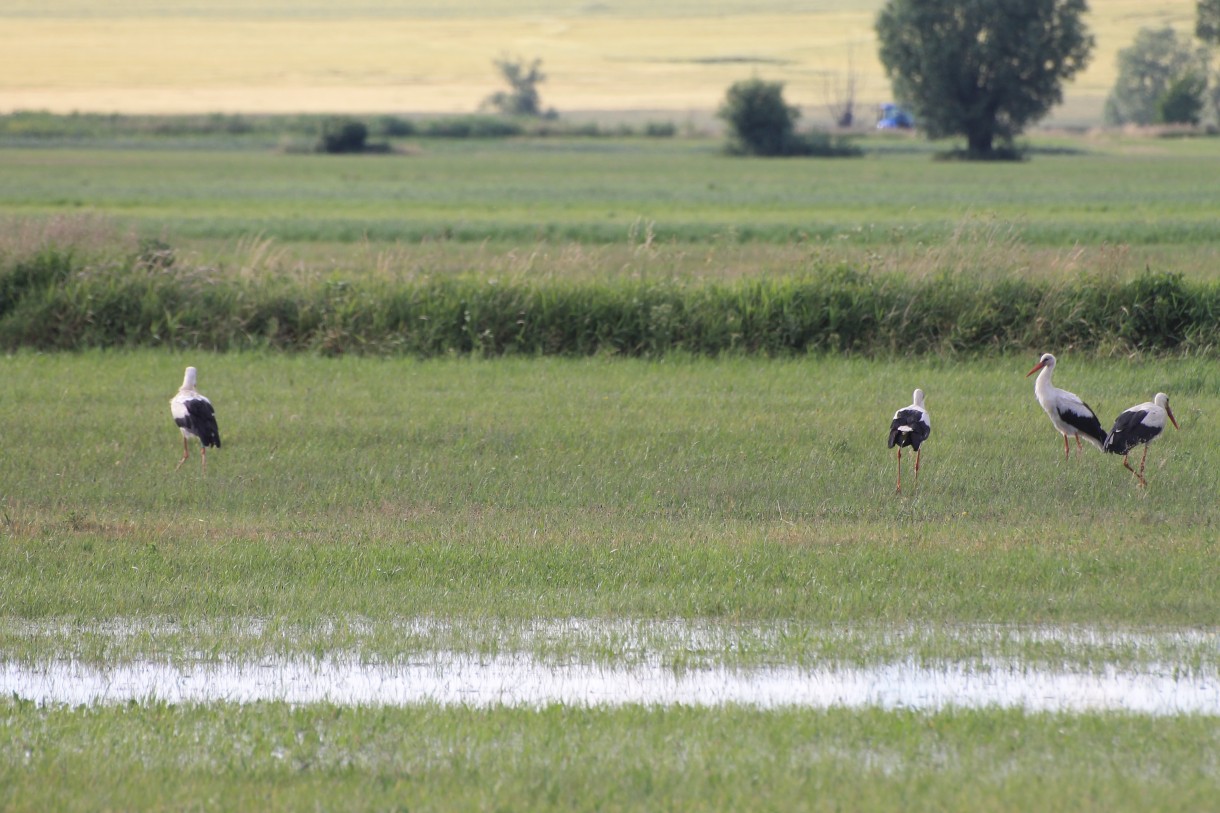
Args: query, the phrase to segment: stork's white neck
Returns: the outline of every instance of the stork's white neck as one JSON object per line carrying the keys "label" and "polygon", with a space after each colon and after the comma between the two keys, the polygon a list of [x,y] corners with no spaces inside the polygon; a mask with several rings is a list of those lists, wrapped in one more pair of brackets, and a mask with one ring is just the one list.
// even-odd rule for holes
{"label": "stork's white neck", "polygon": [[1042,368],[1035,381],[1035,391],[1040,397],[1049,394],[1054,388],[1052,382],[1053,365],[1047,365]]}

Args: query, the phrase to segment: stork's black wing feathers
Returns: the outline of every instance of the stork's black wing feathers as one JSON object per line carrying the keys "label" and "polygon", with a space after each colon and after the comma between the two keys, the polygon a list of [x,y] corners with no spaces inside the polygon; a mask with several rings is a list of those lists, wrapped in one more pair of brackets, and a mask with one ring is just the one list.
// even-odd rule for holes
{"label": "stork's black wing feathers", "polygon": [[930,434],[930,426],[923,421],[923,413],[914,409],[903,409],[898,412],[892,421],[887,444],[890,449],[896,445],[900,447],[909,447],[917,451]]}
{"label": "stork's black wing feathers", "polygon": [[1090,412],[1086,415],[1068,409],[1058,409],[1060,420],[1076,429],[1081,433],[1094,438],[1097,442],[1102,444],[1106,441],[1107,435],[1099,420],[1088,405],[1084,404],[1085,408]]}
{"label": "stork's black wing feathers", "polygon": [[1131,449],[1156,437],[1160,430],[1146,425],[1142,423],[1149,412],[1145,410],[1127,410],[1119,415],[1111,431],[1104,441],[1103,447],[1105,451],[1117,454],[1127,454]]}
{"label": "stork's black wing feathers", "polygon": [[221,448],[221,441],[213,405],[208,401],[201,398],[193,398],[185,403],[187,415],[185,428],[197,436],[203,446]]}

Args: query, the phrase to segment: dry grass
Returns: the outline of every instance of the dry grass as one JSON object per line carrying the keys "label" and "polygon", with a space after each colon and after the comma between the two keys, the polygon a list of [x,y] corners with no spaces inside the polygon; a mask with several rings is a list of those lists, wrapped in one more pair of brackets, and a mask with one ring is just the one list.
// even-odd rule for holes
{"label": "dry grass", "polygon": [[[549,78],[542,88],[544,102],[562,111],[677,110],[706,125],[729,83],[754,74],[786,83],[789,100],[808,109],[810,119],[822,118],[834,84],[854,63],[864,107],[888,99],[890,91],[877,60],[873,20],[880,1],[833,0],[812,6],[775,0],[704,11],[683,1],[657,7],[635,2],[585,12],[569,3],[534,2],[527,13],[513,13],[497,0],[467,4],[461,17],[442,5],[415,4],[410,12],[377,1],[360,4],[341,18],[324,9],[262,0],[254,7],[220,5],[184,25],[180,13],[132,0],[108,6],[109,16],[72,0],[54,0],[50,3],[13,5],[4,21],[7,45],[0,53],[0,111],[28,109],[141,112],[471,112],[500,83],[491,61],[505,52],[540,57]],[[1067,90],[1065,104],[1050,123],[1083,123],[1099,120],[1105,95],[1113,84],[1117,51],[1130,44],[1139,27],[1171,24],[1183,31],[1193,28],[1195,0],[1108,0],[1094,3],[1089,21],[1098,45],[1090,67]]]}
{"label": "dry grass", "polygon": [[[1148,268],[1173,269],[1194,277],[1211,277],[1216,263],[1216,247],[1109,244],[1062,246],[1030,245],[1007,223],[965,217],[947,240],[934,244],[900,243],[882,248],[824,241],[813,243],[651,243],[645,236],[634,242],[589,245],[573,242],[519,244],[434,242],[285,242],[258,233],[231,240],[176,240],[175,255],[180,266],[207,269],[223,278],[250,280],[267,275],[308,285],[342,274],[344,278],[403,284],[472,273],[509,283],[549,280],[608,281],[624,279],[676,279],[720,281],[790,275],[814,268],[844,266],[879,274],[899,274],[919,281],[951,273],[987,280],[1017,277],[1029,280],[1060,280],[1084,273],[1117,281],[1130,280]],[[0,217],[0,260],[24,260],[51,248],[71,251],[94,263],[138,254],[141,245],[135,233],[108,217],[93,215],[64,215],[49,217]]]}
{"label": "dry grass", "polygon": [[0,216],[0,262],[26,259],[49,249],[73,251],[92,258],[135,253],[138,240],[133,230],[121,227],[113,218],[101,215],[67,214],[41,217]]}

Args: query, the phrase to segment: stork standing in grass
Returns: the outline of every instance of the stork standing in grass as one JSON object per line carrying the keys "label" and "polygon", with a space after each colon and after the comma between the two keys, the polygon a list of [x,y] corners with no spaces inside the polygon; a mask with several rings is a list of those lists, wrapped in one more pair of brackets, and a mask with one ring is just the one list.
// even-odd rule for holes
{"label": "stork standing in grass", "polygon": [[184,453],[176,468],[180,468],[189,456],[188,438],[197,437],[201,443],[200,454],[202,462],[202,471],[206,473],[206,447],[220,448],[221,442],[214,410],[210,400],[195,390],[197,370],[192,366],[186,368],[183,383],[178,392],[170,402],[172,417],[182,433]]}
{"label": "stork standing in grass", "polygon": [[888,438],[888,448],[897,447],[898,476],[896,493],[900,493],[902,468],[901,459],[901,451],[903,447],[910,447],[916,452],[915,473],[915,481],[917,485],[920,462],[920,447],[930,434],[930,420],[925,405],[925,396],[922,389],[914,389],[912,405],[897,411],[893,417]]}
{"label": "stork standing in grass", "polygon": [[1039,371],[1035,384],[1036,398],[1057,430],[1063,435],[1065,447],[1065,459],[1070,457],[1069,437],[1075,437],[1079,452],[1083,448],[1081,442],[1082,436],[1101,451],[1106,439],[1106,433],[1093,410],[1075,394],[1055,387],[1052,383],[1052,375],[1057,359],[1051,354],[1042,354],[1037,365],[1027,373],[1026,378]]}
{"label": "stork standing in grass", "polygon": [[[1146,486],[1144,474],[1148,445],[1163,432],[1167,420],[1173,424],[1176,431],[1179,427],[1169,405],[1169,398],[1164,392],[1156,394],[1152,402],[1146,402],[1130,407],[1118,416],[1103,446],[1105,451],[1123,455],[1123,465],[1136,476],[1141,487]],[[1142,443],[1144,448],[1141,464],[1138,471],[1132,468],[1128,461],[1129,452]]]}

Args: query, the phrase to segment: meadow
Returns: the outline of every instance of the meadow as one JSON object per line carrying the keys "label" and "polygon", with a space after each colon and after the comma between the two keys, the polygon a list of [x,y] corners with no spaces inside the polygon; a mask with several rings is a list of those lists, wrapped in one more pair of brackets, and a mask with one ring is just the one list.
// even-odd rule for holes
{"label": "meadow", "polygon": [[[77,618],[259,616],[301,623],[315,616],[529,618],[554,616],[721,617],[750,621],[797,619],[811,623],[1043,621],[1206,626],[1217,624],[1213,587],[1215,452],[1198,428],[1219,395],[1209,361],[1095,362],[1064,356],[1060,368],[1108,420],[1147,388],[1173,392],[1182,429],[1152,448],[1150,488],[1139,491],[1117,458],[1092,453],[1064,462],[1061,442],[1035,404],[1023,357],[964,363],[839,360],[405,360],[127,352],[7,356],[1,364],[11,395],[3,403],[7,616]],[[184,360],[194,363],[220,411],[225,442],[202,477],[196,455],[174,474],[181,447],[163,401],[176,387]],[[895,459],[883,445],[891,410],[907,403],[914,384],[927,390],[935,428],[918,488],[900,498],[894,495]]]}
{"label": "meadow", "polygon": [[[1215,165],[1215,144],[1211,139],[1117,138],[1031,140],[1032,161],[980,167],[932,160],[937,147],[908,139],[866,138],[864,159],[748,161],[725,156],[717,139],[586,138],[413,141],[408,155],[328,156],[281,154],[272,149],[226,149],[222,136],[210,148],[146,140],[129,145],[12,148],[1,151],[0,213],[12,216],[90,215],[113,219],[116,226],[169,241],[229,245],[255,235],[288,247],[366,244],[385,249],[438,241],[516,247],[537,243],[648,247],[696,244],[694,263],[708,252],[743,242],[800,245],[812,260],[856,247],[862,260],[907,248],[907,255],[956,244],[1060,250],[1061,267],[1074,248],[1121,247],[1137,252],[1131,263],[1163,258],[1165,248],[1187,251],[1185,268],[1159,261],[1157,270],[1214,270],[1216,190],[1204,166]],[[353,266],[350,252],[332,262]],[[722,269],[720,263],[705,263],[710,274]]]}
{"label": "meadow", "polygon": [[711,714],[696,709],[388,709],[270,706],[195,708],[163,705],[44,710],[11,703],[1,707],[7,724],[0,735],[0,779],[38,779],[0,784],[0,799],[9,810],[130,808],[233,810],[272,809],[380,810],[527,809],[544,811],[781,809],[786,810],[1158,811],[1208,810],[1216,795],[1215,765],[1216,729],[1213,718],[1166,720],[1144,717],[954,712],[939,714],[791,710],[765,714],[738,708]]}
{"label": "meadow", "polygon": [[839,270],[918,281],[951,277],[970,285],[1013,280],[1060,284],[1085,280],[1128,282],[1150,271],[1210,284],[1217,280],[1216,188],[1205,170],[1216,161],[1213,140],[1130,137],[1033,139],[1029,162],[980,167],[932,160],[939,146],[902,139],[865,138],[860,159],[743,161],[724,156],[716,139],[582,138],[400,141],[409,154],[344,157],[282,154],[272,144],[217,135],[200,142],[182,135],[42,143],[36,147],[20,137],[0,153],[0,258],[10,265],[47,249],[70,252],[79,264],[126,267],[138,260],[148,240],[165,249],[180,276],[312,286],[369,282],[401,287],[462,277],[528,285],[553,281],[667,283],[806,276]]}
{"label": "meadow", "polygon": [[[0,360],[7,395],[0,402],[0,480],[5,486],[0,572],[0,648],[6,661],[181,662],[335,655],[396,664],[438,649],[613,663],[652,654],[674,667],[885,662],[914,656],[932,663],[972,662],[988,645],[961,633],[973,629],[1215,630],[1216,447],[1203,429],[1220,396],[1208,359],[1103,360],[1064,355],[1058,373],[1107,417],[1153,387],[1171,391],[1181,427],[1151,448],[1148,489],[1139,489],[1117,459],[1090,450],[1067,461],[1024,376],[1032,357],[950,362],[935,359],[477,359],[321,358],[311,354],[94,352],[63,354],[14,353]],[[1199,809],[1218,789],[1212,717],[1023,712],[627,707],[543,709],[242,704],[42,705],[4,698],[0,796],[7,809],[124,807],[293,808],[307,799],[328,808],[495,806],[567,809],[739,806],[747,800],[792,809]],[[200,367],[200,388],[217,403],[224,442],[201,475],[197,452],[176,472],[181,446],[165,405],[187,362]],[[560,635],[540,641],[527,633],[541,619],[686,620],[724,630],[734,645]],[[891,410],[908,402],[913,383],[927,389],[934,425],[917,486],[908,461],[903,495],[894,495],[895,460],[883,441]],[[1169,653],[1105,643],[1079,647],[1036,636],[995,652],[1027,663],[1101,670],[1165,658]],[[1220,657],[1206,637],[1189,651],[1171,653],[1182,670],[1216,670]],[[421,632],[403,621],[443,621]]]}
{"label": "meadow", "polygon": [[[668,670],[914,662],[986,665],[991,657],[1100,674],[1130,666],[1206,676],[1218,671],[1217,444],[1205,429],[1220,400],[1210,333],[1168,347],[1140,345],[1150,334],[1138,317],[1046,347],[1019,338],[966,350],[945,344],[696,351],[679,342],[631,350],[486,352],[462,345],[414,353],[390,342],[299,346],[238,337],[219,353],[195,333],[130,333],[101,306],[143,286],[134,311],[159,311],[158,331],[183,316],[264,296],[307,302],[320,290],[354,314],[421,290],[440,301],[498,287],[557,293],[668,291],[676,308],[710,291],[779,290],[852,279],[860,291],[999,290],[1018,308],[1030,290],[1052,305],[1064,292],[1133,291],[1153,279],[1149,303],[1211,302],[1217,278],[1213,139],[1038,136],[1024,163],[980,166],[932,160],[936,147],[905,139],[865,138],[862,159],[751,162],[724,157],[714,139],[586,138],[399,142],[399,154],[340,158],[298,154],[250,137],[144,135],[130,140],[9,142],[0,151],[0,318],[28,307],[26,327],[84,338],[63,353],[20,339],[0,357],[0,660],[7,664],[210,664],[280,658],[406,664],[440,650],[611,665],[655,658]],[[11,810],[124,808],[537,809],[1204,809],[1220,790],[1214,715],[1011,709],[758,708],[747,705],[490,707],[253,703],[38,703],[1,691],[0,806]],[[1057,384],[1083,394],[1107,424],[1125,407],[1166,390],[1182,427],[1152,444],[1146,490],[1111,455],[1064,453],[1024,374],[1044,350],[1058,353]],[[182,445],[166,406],[189,363],[217,407],[224,443],[201,473],[197,452],[175,472]],[[907,456],[902,495],[884,433],[916,385],[926,390],[934,427],[916,486]],[[1120,637],[1183,632],[1193,644],[1149,648]],[[712,631],[703,644],[654,631],[670,621]],[[562,632],[571,621],[625,625],[623,635]],[[1067,308],[1065,322],[1087,326],[1091,317]],[[166,311],[164,291],[189,294]],[[42,267],[56,284],[29,286]]]}

